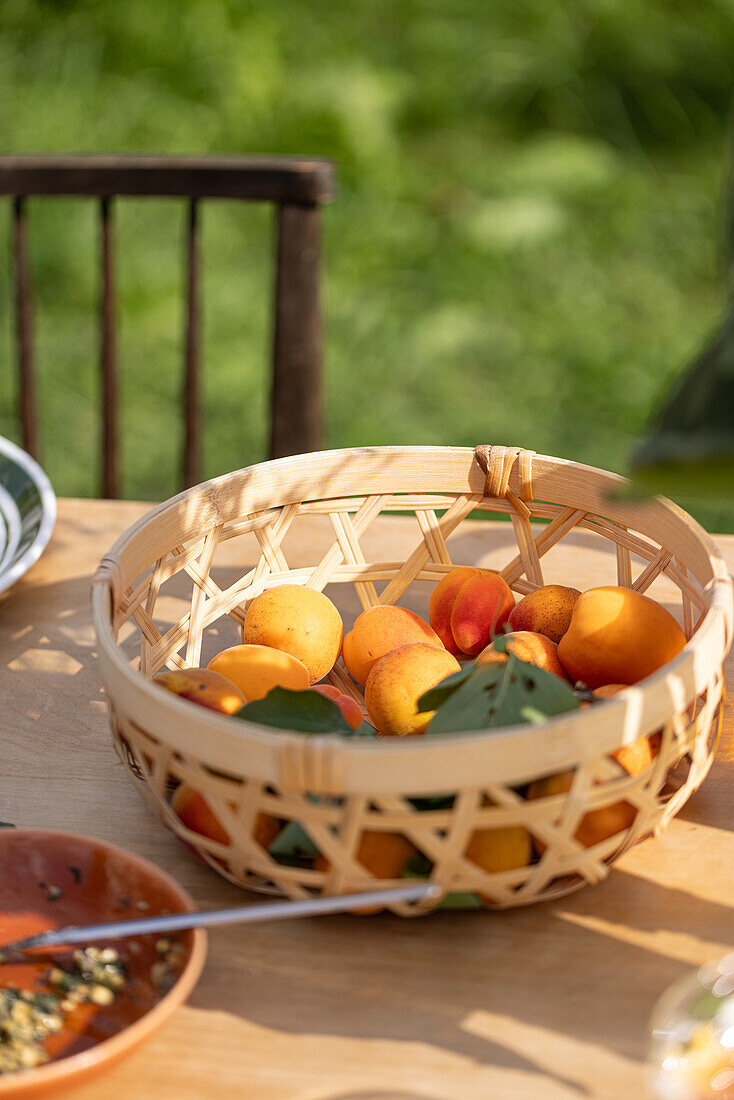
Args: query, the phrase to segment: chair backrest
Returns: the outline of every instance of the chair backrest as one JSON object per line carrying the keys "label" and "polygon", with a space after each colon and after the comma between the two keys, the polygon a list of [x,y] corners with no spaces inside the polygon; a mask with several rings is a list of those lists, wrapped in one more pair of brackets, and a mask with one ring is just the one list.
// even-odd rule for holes
{"label": "chair backrest", "polygon": [[100,223],[100,364],[102,387],[102,492],[105,497],[119,496],[120,482],[117,407],[118,386],[113,201],[117,196],[177,197],[188,199],[186,254],[186,320],[184,346],[184,426],[183,487],[195,484],[201,477],[200,407],[199,202],[204,199],[234,199],[277,204],[277,236],[275,297],[273,317],[270,457],[320,449],[321,441],[320,206],[334,199],[336,175],[331,161],[278,157],[241,157],[25,156],[0,158],[0,194],[13,197],[13,242],[16,332],[22,442],[26,451],[37,457],[39,439],[32,330],[32,288],[28,255],[27,198],[40,196],[74,196],[98,198]]}

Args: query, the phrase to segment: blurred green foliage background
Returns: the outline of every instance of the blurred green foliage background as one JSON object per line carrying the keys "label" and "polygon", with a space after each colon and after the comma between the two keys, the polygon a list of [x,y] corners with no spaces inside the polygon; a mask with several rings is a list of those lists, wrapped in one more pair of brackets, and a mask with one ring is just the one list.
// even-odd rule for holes
{"label": "blurred green foliage background", "polygon": [[[734,5],[728,0],[451,0],[360,0],[307,4],[299,0],[3,0],[0,10],[0,130],[3,151],[276,152],[329,156],[338,161],[341,194],[326,216],[326,389],[328,445],[504,442],[622,470],[660,395],[720,320],[727,302],[724,205],[734,53]],[[152,500],[176,490],[179,464],[184,210],[177,202],[125,201],[118,204],[125,495]],[[44,462],[62,495],[97,494],[96,213],[91,203],[47,200],[30,205]],[[265,457],[273,224],[267,208],[211,203],[204,208],[205,460],[208,477]],[[9,263],[0,264],[0,432],[17,439]],[[734,506],[693,504],[710,525],[734,530]],[[7,256],[9,215],[0,223],[0,250]]]}

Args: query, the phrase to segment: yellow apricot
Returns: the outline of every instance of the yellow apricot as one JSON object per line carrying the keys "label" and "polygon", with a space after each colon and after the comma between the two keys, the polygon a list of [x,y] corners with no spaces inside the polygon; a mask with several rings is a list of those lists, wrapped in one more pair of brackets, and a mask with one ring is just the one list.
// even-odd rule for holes
{"label": "yellow apricot", "polygon": [[411,735],[424,733],[435,711],[418,713],[417,702],[421,695],[460,668],[458,661],[444,649],[422,643],[412,643],[393,650],[375,662],[368,676],[365,691],[365,703],[371,719],[381,734],[388,735]]}
{"label": "yellow apricot", "polygon": [[245,644],[231,647],[220,652],[209,663],[208,668],[223,675],[235,684],[249,701],[262,699],[276,686],[299,691],[310,686],[308,670],[297,658],[287,653],[262,645]]}
{"label": "yellow apricot", "polygon": [[[488,873],[492,874],[527,866],[532,856],[532,847],[530,835],[523,826],[503,826],[477,830],[471,836],[465,852],[465,857]],[[489,894],[481,893],[478,895],[485,904],[492,904],[495,900]]]}
{"label": "yellow apricot", "polygon": [[559,643],[558,655],[572,682],[581,681],[591,689],[611,683],[631,685],[650,675],[680,653],[686,643],[685,635],[671,614],[654,600],[625,587],[608,586],[587,590],[576,601],[569,628]]}
{"label": "yellow apricot", "polygon": [[423,642],[443,649],[441,639],[422,618],[410,610],[394,605],[378,605],[367,609],[358,616],[351,631],[345,635],[342,650],[343,659],[350,674],[357,683],[364,686],[370,671],[376,660],[399,646],[416,642]]}
{"label": "yellow apricot", "polygon": [[319,681],[331,670],[341,651],[343,632],[343,624],[337,608],[323,593],[301,585],[282,585],[265,591],[251,602],[246,614],[243,636],[244,643],[264,645],[291,654],[307,668],[311,684]]}

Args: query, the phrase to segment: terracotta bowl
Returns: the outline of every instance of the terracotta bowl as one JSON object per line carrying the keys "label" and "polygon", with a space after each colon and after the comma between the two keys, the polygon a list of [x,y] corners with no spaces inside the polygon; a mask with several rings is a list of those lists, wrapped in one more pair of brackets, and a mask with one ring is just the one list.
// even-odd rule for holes
{"label": "terracotta bowl", "polygon": [[[126,919],[165,912],[186,912],[195,908],[190,897],[171,877],[138,856],[101,841],[75,835],[28,829],[1,829],[0,834],[0,945],[51,927]],[[80,1006],[72,1016],[81,1025],[75,1029],[66,1028],[44,1044],[53,1060],[36,1068],[0,1077],[0,1099],[43,1096],[70,1088],[113,1064],[155,1032],[189,996],[201,973],[206,953],[206,934],[201,930],[177,935],[186,951],[182,968],[172,988],[160,998],[150,978],[150,968],[156,960],[156,936],[136,937],[136,954],[131,953],[128,939],[112,943],[124,956],[131,980],[130,989],[121,993],[110,1007]],[[39,952],[25,962],[0,964],[0,984],[32,989],[35,981],[55,961],[68,957],[68,951],[54,949],[53,954]]]}

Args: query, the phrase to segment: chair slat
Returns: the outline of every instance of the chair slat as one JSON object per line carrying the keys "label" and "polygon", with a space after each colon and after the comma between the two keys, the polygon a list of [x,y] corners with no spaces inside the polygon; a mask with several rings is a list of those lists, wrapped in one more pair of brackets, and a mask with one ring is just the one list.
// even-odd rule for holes
{"label": "chair slat", "polygon": [[197,199],[192,199],[188,207],[187,244],[186,248],[187,268],[187,293],[185,346],[183,479],[185,489],[201,480],[200,406],[200,309],[199,286],[199,221]]}
{"label": "chair slat", "polygon": [[327,204],[334,199],[336,191],[335,169],[331,162],[319,158],[247,156],[172,157],[168,156],[97,155],[45,156],[0,156],[0,195],[73,195],[102,197],[106,195],[204,197],[254,201]]}
{"label": "chair slat", "polygon": [[105,498],[118,498],[120,491],[119,466],[119,439],[117,405],[118,393],[115,299],[114,244],[112,213],[112,201],[110,197],[102,197],[100,204],[101,253],[100,313],[100,358],[102,401],[102,491]]}
{"label": "chair slat", "polygon": [[200,480],[202,463],[201,399],[200,203],[204,198],[270,202],[277,205],[277,265],[273,321],[270,446],[271,457],[321,448],[321,319],[319,297],[320,259],[320,206],[334,200],[337,177],[333,163],[317,158],[272,157],[0,156],[0,194],[13,197],[13,243],[19,415],[24,448],[37,457],[39,437],[32,324],[33,308],[25,205],[28,197],[65,195],[96,198],[100,213],[100,286],[99,290],[102,494],[114,498],[121,493],[121,463],[118,406],[118,347],[113,203],[121,196],[183,197],[188,200],[186,300],[182,410],[184,418],[183,480],[186,487]]}
{"label": "chair slat", "polygon": [[13,259],[15,290],[15,313],[17,348],[17,362],[19,385],[19,407],[23,448],[34,457],[38,458],[38,427],[32,332],[32,296],[30,270],[28,258],[26,207],[25,200],[17,195],[13,204]]}
{"label": "chair slat", "polygon": [[320,209],[315,206],[281,204],[278,208],[278,229],[270,451],[271,458],[321,449],[321,320],[319,296],[320,236]]}

